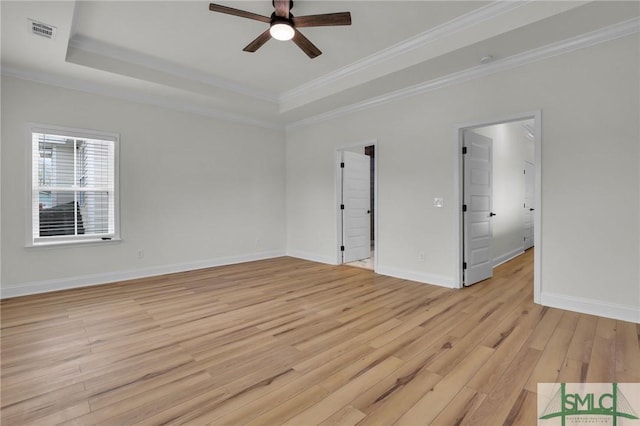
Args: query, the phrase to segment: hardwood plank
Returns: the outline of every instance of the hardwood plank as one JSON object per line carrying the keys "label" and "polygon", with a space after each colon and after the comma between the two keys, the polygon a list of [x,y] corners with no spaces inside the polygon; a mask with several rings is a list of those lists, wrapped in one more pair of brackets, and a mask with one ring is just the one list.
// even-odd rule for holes
{"label": "hardwood plank", "polygon": [[25,426],[56,425],[61,424],[70,420],[78,418],[90,411],[89,405],[85,400],[75,405],[61,409],[43,417],[38,417],[31,421],[20,421],[18,424]]}
{"label": "hardwood plank", "polygon": [[333,415],[328,418],[319,424],[319,426],[337,426],[335,425],[346,426],[355,425],[359,423],[365,416],[365,414],[356,409],[349,405],[344,407]]}
{"label": "hardwood plank", "polygon": [[465,424],[465,422],[478,408],[483,402],[487,395],[475,391],[465,386],[451,401],[439,415],[434,419],[433,424],[436,425],[458,425]]}
{"label": "hardwood plank", "polygon": [[189,422],[196,424],[209,424],[221,417],[238,409],[254,399],[259,398],[270,392],[296,380],[300,375],[291,369],[285,370],[273,370],[269,372],[260,372],[262,376],[270,374],[270,377],[260,380],[240,380],[236,384],[232,383],[225,387],[219,387],[209,392],[197,396],[148,418],[143,419],[139,424],[181,424]]}
{"label": "hardwood plank", "polygon": [[[445,376],[457,368],[460,363],[475,349],[495,327],[497,325],[492,321],[484,321],[470,331],[467,335],[460,339],[456,340],[451,339],[451,344],[447,351],[438,356],[429,367],[430,370],[440,375]],[[491,354],[495,351],[491,348]],[[483,346],[482,348],[490,349]]]}
{"label": "hardwood plank", "polygon": [[[299,401],[295,405],[300,412],[308,406],[318,402],[330,393],[315,384],[318,378],[324,376],[327,372],[339,370],[343,365],[359,355],[361,351],[354,351],[354,353],[348,353],[339,360],[325,366],[321,369],[315,370],[309,374],[303,375],[298,379],[290,383],[285,384],[261,397],[252,400],[243,406],[224,415],[217,419],[215,423],[233,425],[240,424],[255,420],[264,424],[276,423],[276,417],[280,422],[288,419],[284,417],[284,410],[274,410],[274,407],[289,407],[292,399]],[[314,390],[309,395],[309,400],[304,396],[308,390]],[[290,416],[298,414],[287,409]],[[307,405],[301,402],[302,400],[307,401]]]}
{"label": "hardwood plank", "polygon": [[579,383],[586,382],[586,378],[588,367],[589,365],[571,358],[567,357],[564,361],[557,378],[557,383]]}
{"label": "hardwood plank", "polygon": [[496,348],[494,353],[467,384],[467,386],[483,394],[489,393],[495,386],[498,381],[505,372],[504,367],[511,363],[531,334],[532,330],[518,326],[517,325],[514,330],[502,341],[500,345]]}
{"label": "hardwood plank", "polygon": [[318,369],[330,362],[346,353],[352,352],[354,348],[364,348],[367,353],[375,350],[367,343],[372,339],[376,338],[380,334],[385,332],[391,328],[395,327],[400,321],[393,319],[381,324],[371,329],[367,332],[359,335],[347,341],[334,346],[325,348],[309,355],[304,361],[296,364],[293,368],[300,372],[304,373]]}
{"label": "hardwood plank", "polygon": [[132,424],[151,416],[165,409],[167,405],[179,403],[183,399],[186,392],[196,393],[207,387],[210,376],[205,373],[202,372],[182,377],[167,383],[168,386],[158,386],[150,389],[146,392],[138,392],[134,398],[121,398],[114,402],[107,405],[103,403],[99,405],[91,404],[91,412],[78,417],[74,421],[86,424],[97,424],[107,422],[113,424]]}
{"label": "hardwood plank", "polygon": [[[367,399],[364,403],[365,407],[359,409],[368,415],[359,424],[360,426],[371,425],[386,425],[393,424],[427,392],[433,391],[434,387],[443,377],[431,372],[425,368],[418,367],[413,370],[409,374],[398,378],[394,384],[386,389],[375,398],[371,403]],[[354,406],[358,407],[363,404],[362,400],[359,398],[353,401]]]}
{"label": "hardwood plank", "polygon": [[[193,377],[210,377],[209,373],[204,371],[195,363],[191,363],[186,365],[163,372],[163,373],[147,379],[138,381],[126,386],[117,387],[106,391],[94,391],[89,393],[88,399],[91,407],[94,411],[102,409],[109,406],[113,406],[125,400],[136,400],[146,394],[153,394],[159,389],[165,387],[168,389],[173,389],[175,383]],[[190,389],[189,392],[194,393],[196,389]]]}
{"label": "hardwood plank", "polygon": [[549,339],[555,330],[563,315],[563,311],[554,309],[544,308],[543,316],[537,325],[531,338],[529,343],[529,347],[540,351],[544,350]]}
{"label": "hardwood plank", "polygon": [[631,382],[640,383],[640,363],[636,362],[640,359],[640,345],[636,345],[637,339],[636,328],[634,324],[622,321],[617,321],[616,346],[616,382]]}
{"label": "hardwood plank", "polygon": [[[77,403],[83,413],[78,412],[77,416],[89,411],[89,406],[86,396],[84,387],[82,383],[76,383],[60,388],[52,388],[48,392],[32,397],[27,397],[19,400],[14,397],[8,400],[4,400],[6,395],[14,396],[11,391],[3,387],[2,398],[2,410],[0,411],[3,424],[22,424],[32,422],[38,422],[39,419],[50,416],[53,419],[65,416],[63,414],[59,416],[56,413],[64,412]],[[86,411],[81,407],[87,407]],[[44,420],[41,424],[47,424]]]}
{"label": "hardwood plank", "polygon": [[474,349],[460,364],[459,366],[434,386],[433,390],[428,392],[419,400],[403,415],[398,420],[395,424],[399,426],[405,425],[428,424],[435,418],[460,391],[468,381],[478,370],[483,363],[493,354],[494,350],[481,346]]}
{"label": "hardwood plank", "polygon": [[529,347],[525,344],[506,370],[482,404],[473,414],[469,419],[469,424],[477,424],[488,425],[503,424],[508,416],[522,391],[534,367],[537,363],[541,355],[541,351]]}
{"label": "hardwood plank", "polygon": [[567,357],[588,364],[591,356],[593,341],[596,331],[598,317],[587,315],[582,315],[578,321],[571,343],[568,349]]}
{"label": "hardwood plank", "polygon": [[353,378],[347,384],[332,392],[325,398],[287,421],[284,425],[293,426],[303,424],[314,424],[325,420],[348,404],[353,400],[362,392],[368,389],[382,378],[387,376],[394,370],[404,363],[396,357],[390,357],[372,367],[362,374]]}
{"label": "hardwood plank", "polygon": [[564,311],[563,315],[558,325],[559,328],[563,328],[572,331],[576,329],[578,322],[582,316],[580,313],[568,311]]}
{"label": "hardwood plank", "polygon": [[537,416],[537,392],[530,392],[526,390],[522,390],[522,391],[516,400],[504,423],[507,425],[535,425],[538,423]]}
{"label": "hardwood plank", "polygon": [[494,278],[459,291],[378,275],[362,269],[326,265],[285,257],[4,300],[0,300],[0,421],[3,425],[170,424],[271,425],[275,424],[374,425],[403,424],[459,425],[535,424],[536,384],[541,381],[577,382],[594,381],[640,382],[640,325],[533,305],[533,250],[495,269]]}
{"label": "hardwood plank", "polygon": [[596,335],[604,339],[615,339],[617,330],[616,325],[617,321],[612,319],[606,318],[598,318],[596,330]]}
{"label": "hardwood plank", "polygon": [[284,422],[288,420],[295,415],[305,410],[309,407],[319,402],[327,397],[329,393],[324,388],[317,386],[311,386],[287,401],[275,407],[246,424],[246,426],[268,426]]}
{"label": "hardwood plank", "polygon": [[609,339],[596,335],[594,339],[593,347],[586,378],[588,382],[602,383],[615,382],[616,361],[615,352],[615,339]]}
{"label": "hardwood plank", "polygon": [[553,383],[557,382],[557,378],[567,354],[568,347],[573,334],[572,330],[565,328],[557,327],[552,335],[534,369],[529,378],[529,380],[525,386],[526,390],[535,393],[537,392],[537,383]]}

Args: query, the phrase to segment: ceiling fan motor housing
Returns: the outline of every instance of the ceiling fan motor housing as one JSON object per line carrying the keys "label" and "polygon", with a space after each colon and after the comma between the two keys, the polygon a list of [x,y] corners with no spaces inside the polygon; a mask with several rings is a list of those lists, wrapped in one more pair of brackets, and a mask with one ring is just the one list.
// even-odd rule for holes
{"label": "ceiling fan motor housing", "polygon": [[[293,0],[290,0],[289,3],[289,9],[292,9],[294,4]],[[272,4],[275,9],[275,0],[272,0]]]}
{"label": "ceiling fan motor housing", "polygon": [[289,18],[278,16],[277,16],[274,11],[271,15],[271,26],[275,25],[276,24],[285,24],[294,27],[293,19],[293,15],[291,13]]}

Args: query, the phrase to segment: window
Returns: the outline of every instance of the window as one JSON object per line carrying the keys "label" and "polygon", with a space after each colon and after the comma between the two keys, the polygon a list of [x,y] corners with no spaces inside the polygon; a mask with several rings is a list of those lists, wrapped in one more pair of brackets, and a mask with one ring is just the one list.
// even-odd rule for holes
{"label": "window", "polygon": [[29,245],[40,245],[108,240],[119,239],[117,179],[118,163],[118,136],[74,129],[32,127],[30,148],[31,168],[30,173],[31,203],[30,238]]}

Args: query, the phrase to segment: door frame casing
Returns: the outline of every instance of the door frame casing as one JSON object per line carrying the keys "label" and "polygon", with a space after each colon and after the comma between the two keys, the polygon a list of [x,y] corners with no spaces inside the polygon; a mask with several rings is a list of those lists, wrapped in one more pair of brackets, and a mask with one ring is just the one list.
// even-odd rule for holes
{"label": "door frame casing", "polygon": [[378,197],[378,143],[377,139],[367,140],[367,141],[336,147],[335,160],[335,213],[336,245],[335,265],[339,265],[343,264],[342,252],[340,251],[340,247],[343,235],[342,222],[340,205],[342,200],[342,171],[340,167],[343,151],[350,151],[356,148],[363,148],[369,146],[374,146],[374,186],[373,190],[374,204],[374,271],[377,271],[378,267],[379,251],[378,252],[379,237],[378,226],[379,220]]}
{"label": "door frame casing", "polygon": [[535,168],[536,172],[534,193],[536,209],[534,213],[534,238],[535,244],[534,267],[534,303],[541,303],[542,269],[541,261],[542,257],[541,219],[543,206],[541,201],[542,161],[542,109],[497,118],[457,124],[454,127],[454,137],[456,142],[452,145],[455,150],[454,161],[454,200],[456,208],[453,215],[455,235],[454,272],[455,270],[454,287],[463,288],[463,274],[464,244],[463,239],[464,219],[462,210],[464,185],[463,174],[463,158],[462,149],[464,140],[463,135],[465,130],[472,130],[477,128],[512,122],[533,119],[534,121],[534,136]]}
{"label": "door frame casing", "polygon": [[[528,160],[524,160],[524,166],[523,166],[525,171],[528,165],[533,166],[534,182],[534,198],[533,202],[534,206],[534,212],[536,207],[535,204],[535,176],[536,168],[535,164]],[[532,236],[533,240],[533,244],[529,247],[523,246],[526,251],[528,248],[535,247],[535,222],[532,226],[534,227],[534,232]],[[525,182],[524,184],[525,188],[524,190],[526,195],[526,191],[527,185],[526,181],[527,177],[525,172],[525,177],[524,178]],[[530,214],[534,215],[534,213]]]}

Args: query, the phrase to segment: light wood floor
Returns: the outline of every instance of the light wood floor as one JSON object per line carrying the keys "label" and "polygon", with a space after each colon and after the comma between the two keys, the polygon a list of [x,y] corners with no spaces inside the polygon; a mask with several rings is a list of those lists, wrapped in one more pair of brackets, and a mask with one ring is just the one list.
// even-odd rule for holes
{"label": "light wood floor", "polygon": [[640,382],[640,325],[542,307],[532,303],[532,251],[496,269],[494,278],[465,290],[452,290],[385,277],[359,268],[326,266],[289,257],[2,301],[1,372],[2,425],[104,424],[121,425],[141,424],[316,425],[352,424],[405,425],[535,425],[537,382]]}

